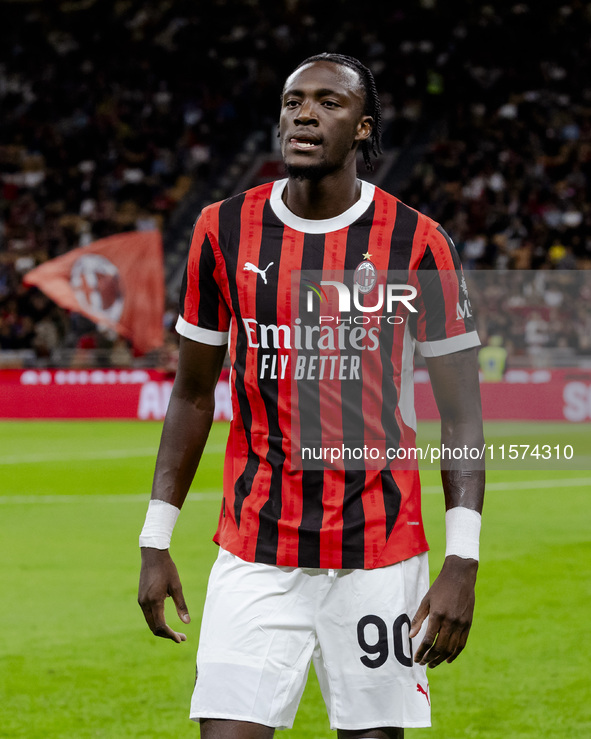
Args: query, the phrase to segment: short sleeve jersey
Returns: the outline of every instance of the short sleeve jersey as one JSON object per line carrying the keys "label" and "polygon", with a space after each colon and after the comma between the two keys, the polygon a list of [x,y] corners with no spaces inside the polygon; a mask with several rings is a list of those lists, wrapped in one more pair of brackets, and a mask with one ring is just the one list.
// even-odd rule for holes
{"label": "short sleeve jersey", "polygon": [[[395,468],[386,462],[371,469],[334,468],[328,465],[310,469],[298,463],[295,442],[299,424],[320,423],[329,406],[332,419],[338,418],[340,438],[372,439],[391,446],[414,446],[416,426],[413,392],[413,358],[415,347],[426,357],[439,356],[479,345],[459,260],[452,241],[438,224],[368,182],[361,182],[361,198],[346,212],[328,220],[305,220],[290,212],[281,198],[287,182],[279,179],[205,208],[195,225],[180,300],[179,333],[188,339],[212,345],[230,345],[232,417],[225,459],[223,499],[215,542],[245,560],[288,566],[335,568],[375,568],[401,561],[428,549],[421,517],[419,470]],[[319,274],[333,276],[353,273],[362,290],[372,276],[392,273],[415,276],[416,306],[402,323],[381,324],[378,340],[361,326],[304,327],[296,316],[298,310],[335,292],[314,278]],[[352,399],[362,412],[353,429],[344,399],[351,376],[358,381]],[[317,401],[303,409],[297,408],[298,376],[303,376]],[[298,352],[310,338],[312,352]]]}

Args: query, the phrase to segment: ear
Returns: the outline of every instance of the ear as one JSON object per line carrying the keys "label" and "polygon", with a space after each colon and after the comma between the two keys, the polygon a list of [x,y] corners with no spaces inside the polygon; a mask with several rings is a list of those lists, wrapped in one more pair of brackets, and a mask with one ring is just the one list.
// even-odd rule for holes
{"label": "ear", "polygon": [[356,141],[364,141],[368,139],[371,135],[373,128],[374,121],[373,117],[369,116],[363,116],[359,122],[357,126],[357,132],[355,138]]}

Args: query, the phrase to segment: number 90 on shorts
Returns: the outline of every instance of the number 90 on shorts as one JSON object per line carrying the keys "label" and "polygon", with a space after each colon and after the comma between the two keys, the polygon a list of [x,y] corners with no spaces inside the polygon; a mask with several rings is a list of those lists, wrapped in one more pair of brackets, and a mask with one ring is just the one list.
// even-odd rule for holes
{"label": "number 90 on shorts", "polygon": [[[388,627],[385,621],[379,616],[371,614],[361,618],[357,625],[357,634],[360,647],[366,654],[360,657],[361,662],[367,667],[373,669],[378,668],[385,664],[391,653],[388,636]],[[408,636],[411,624],[411,618],[406,614],[400,614],[394,621],[392,627],[392,655],[402,666],[411,667],[413,663],[413,656],[412,641]],[[377,633],[377,639],[373,640],[369,638],[367,632],[371,630],[374,626]]]}

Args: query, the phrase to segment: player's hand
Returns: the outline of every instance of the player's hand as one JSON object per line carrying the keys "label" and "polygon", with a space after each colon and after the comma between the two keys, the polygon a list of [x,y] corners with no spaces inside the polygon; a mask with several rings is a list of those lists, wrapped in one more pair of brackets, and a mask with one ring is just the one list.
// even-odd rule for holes
{"label": "player's hand", "polygon": [[141,548],[142,561],[139,585],[138,601],[147,622],[152,632],[157,636],[170,639],[178,643],[187,640],[185,633],[177,632],[168,626],[165,620],[164,606],[165,598],[169,596],[173,599],[180,619],[186,624],[190,623],[190,618],[183,594],[180,579],[175,565],[168,551],[146,547]]}
{"label": "player's hand", "polygon": [[473,559],[463,559],[454,555],[446,557],[442,570],[422,601],[411,623],[410,635],[411,639],[418,634],[425,619],[429,617],[426,633],[414,657],[415,662],[434,668],[444,661],[451,663],[464,650],[472,622],[475,599],[474,587],[479,563]]}

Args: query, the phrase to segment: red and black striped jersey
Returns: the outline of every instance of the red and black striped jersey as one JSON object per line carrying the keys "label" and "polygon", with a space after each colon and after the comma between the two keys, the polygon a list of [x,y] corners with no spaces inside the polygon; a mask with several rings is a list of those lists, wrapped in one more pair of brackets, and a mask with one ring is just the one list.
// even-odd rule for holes
{"label": "red and black striped jersey", "polygon": [[[205,208],[195,225],[180,300],[179,333],[194,341],[218,345],[229,343],[233,415],[225,458],[223,502],[215,542],[245,560],[288,566],[335,568],[375,568],[406,559],[428,549],[421,518],[420,485],[417,467],[402,469],[388,462],[364,465],[302,464],[303,447],[310,438],[322,446],[372,444],[380,448],[414,447],[416,423],[413,395],[413,358],[415,347],[425,356],[438,356],[478,345],[458,255],[449,237],[438,224],[367,182],[361,182],[361,197],[348,211],[328,220],[305,220],[291,213],[281,199],[287,179],[261,186]],[[400,321],[382,322],[374,329],[365,324],[381,294],[385,314],[391,274],[415,299],[414,305]],[[333,316],[335,299],[342,310],[348,291],[355,299],[359,324]],[[391,312],[396,316],[409,304],[399,300]]]}

